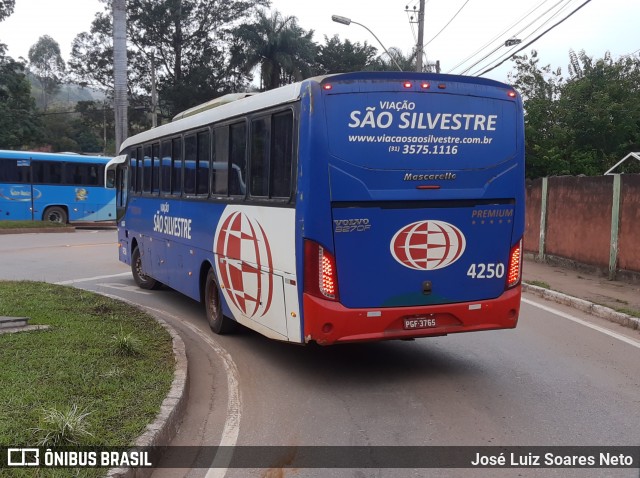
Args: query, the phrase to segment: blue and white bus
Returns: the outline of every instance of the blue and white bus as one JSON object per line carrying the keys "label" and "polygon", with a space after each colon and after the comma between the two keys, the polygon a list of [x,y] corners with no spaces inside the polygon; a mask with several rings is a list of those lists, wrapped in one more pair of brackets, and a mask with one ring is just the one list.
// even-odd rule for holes
{"label": "blue and white bus", "polygon": [[148,290],[164,284],[204,304],[211,329],[220,334],[239,323],[277,340],[324,344],[411,338],[516,327],[520,307],[522,241],[524,226],[524,153],[522,98],[509,86],[483,78],[396,72],[361,72],[317,77],[214,107],[194,109],[195,113],[127,139],[109,167],[117,171],[119,259],[130,265],[137,285]]}
{"label": "blue and white bus", "polygon": [[0,220],[23,220],[50,221],[62,223],[73,222],[115,221],[115,197],[114,190],[105,188],[105,168],[109,158],[71,154],[0,150]]}

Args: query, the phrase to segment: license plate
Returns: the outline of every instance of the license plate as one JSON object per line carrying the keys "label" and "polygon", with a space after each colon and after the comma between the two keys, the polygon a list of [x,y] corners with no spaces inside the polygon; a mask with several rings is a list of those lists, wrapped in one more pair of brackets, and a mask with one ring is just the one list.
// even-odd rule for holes
{"label": "license plate", "polygon": [[405,330],[409,330],[429,328],[437,327],[437,321],[435,317],[416,317],[412,318],[407,318],[403,319],[403,327]]}

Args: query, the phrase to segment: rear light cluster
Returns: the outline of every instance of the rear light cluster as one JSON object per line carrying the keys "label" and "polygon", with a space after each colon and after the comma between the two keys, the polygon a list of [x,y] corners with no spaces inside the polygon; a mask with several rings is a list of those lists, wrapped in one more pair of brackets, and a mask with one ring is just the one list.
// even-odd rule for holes
{"label": "rear light cluster", "polygon": [[[430,84],[429,82],[423,81],[424,82],[419,82],[420,88],[423,89],[429,89],[431,85]],[[405,88],[410,89],[408,88],[413,88],[413,83],[410,81],[407,81],[403,82],[404,89]]]}
{"label": "rear light cluster", "polygon": [[305,247],[304,282],[304,291],[314,296],[325,299],[336,301],[338,300],[338,291],[336,265],[334,255],[320,245],[310,240],[305,240]]}
{"label": "rear light cluster", "polygon": [[509,262],[507,272],[507,280],[506,287],[509,288],[516,286],[520,281],[521,277],[522,265],[522,239],[514,246],[513,246],[510,252]]}

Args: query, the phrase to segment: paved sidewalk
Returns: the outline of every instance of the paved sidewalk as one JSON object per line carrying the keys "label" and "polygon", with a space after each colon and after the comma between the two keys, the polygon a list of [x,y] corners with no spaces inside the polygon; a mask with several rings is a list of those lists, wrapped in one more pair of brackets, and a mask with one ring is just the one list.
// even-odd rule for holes
{"label": "paved sidewalk", "polygon": [[540,263],[526,257],[523,266],[523,279],[525,283],[546,287],[545,283],[552,290],[596,304],[602,305],[636,317],[640,316],[640,285],[621,281],[610,281],[606,277],[587,273],[560,266]]}

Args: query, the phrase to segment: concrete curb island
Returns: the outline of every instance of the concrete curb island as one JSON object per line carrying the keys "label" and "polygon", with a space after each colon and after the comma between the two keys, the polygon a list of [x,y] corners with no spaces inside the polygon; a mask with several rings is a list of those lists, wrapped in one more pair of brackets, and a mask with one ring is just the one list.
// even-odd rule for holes
{"label": "concrete curb island", "polygon": [[[161,405],[160,410],[154,421],[148,425],[143,433],[135,442],[133,449],[140,447],[156,447],[160,449],[167,446],[175,436],[179,428],[186,410],[188,398],[188,366],[185,345],[178,333],[164,320],[154,315],[154,319],[168,331],[172,338],[175,367],[174,376],[170,390]],[[115,468],[109,470],[106,477],[111,478],[148,478],[153,472],[155,468]]]}
{"label": "concrete curb island", "polygon": [[640,329],[640,319],[588,301],[561,293],[556,291],[529,284],[523,282],[523,291],[531,293],[545,299],[561,304],[566,305],[581,311],[635,330]]}

